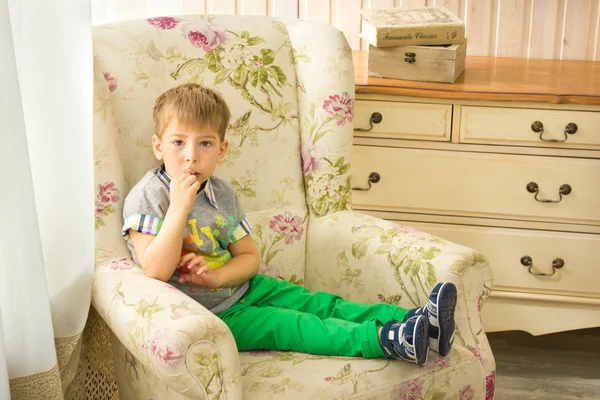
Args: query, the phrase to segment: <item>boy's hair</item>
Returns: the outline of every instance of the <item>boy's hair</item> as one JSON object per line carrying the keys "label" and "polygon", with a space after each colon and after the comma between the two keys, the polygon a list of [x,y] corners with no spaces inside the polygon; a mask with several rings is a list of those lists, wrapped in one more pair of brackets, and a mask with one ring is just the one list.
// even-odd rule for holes
{"label": "boy's hair", "polygon": [[158,97],[154,105],[153,114],[156,135],[160,138],[174,117],[179,121],[183,126],[199,128],[210,127],[217,131],[222,142],[225,137],[225,133],[228,126],[231,115],[230,111],[223,97],[216,91],[195,83],[185,83],[170,89],[165,92]]}

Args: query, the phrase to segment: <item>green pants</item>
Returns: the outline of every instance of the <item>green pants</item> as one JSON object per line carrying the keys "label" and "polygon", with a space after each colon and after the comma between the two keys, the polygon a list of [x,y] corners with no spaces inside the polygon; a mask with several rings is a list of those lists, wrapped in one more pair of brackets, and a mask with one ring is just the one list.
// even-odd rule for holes
{"label": "green pants", "polygon": [[286,350],[323,355],[346,356],[361,356],[365,358],[385,358],[378,339],[378,328],[390,319],[403,320],[408,310],[393,305],[385,304],[375,304],[371,305],[347,301],[338,296],[323,292],[312,293],[304,287],[258,274],[250,281],[247,293],[235,304],[224,312],[217,314],[229,327],[236,341],[239,351],[263,349],[276,350]]}

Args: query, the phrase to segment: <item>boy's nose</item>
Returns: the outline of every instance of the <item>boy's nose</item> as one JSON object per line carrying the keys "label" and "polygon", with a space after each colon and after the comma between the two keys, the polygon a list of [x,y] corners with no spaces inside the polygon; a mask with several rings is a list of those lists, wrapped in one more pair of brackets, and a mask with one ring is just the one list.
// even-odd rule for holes
{"label": "boy's nose", "polygon": [[198,161],[198,155],[196,151],[191,150],[187,152],[186,157],[186,161],[189,162],[194,162]]}

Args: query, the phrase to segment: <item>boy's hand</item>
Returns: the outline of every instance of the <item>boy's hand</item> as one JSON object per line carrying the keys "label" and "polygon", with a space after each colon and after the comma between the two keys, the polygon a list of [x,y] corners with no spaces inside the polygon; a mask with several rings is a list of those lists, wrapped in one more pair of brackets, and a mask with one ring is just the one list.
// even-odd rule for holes
{"label": "boy's hand", "polygon": [[221,285],[214,273],[214,272],[206,263],[203,257],[194,253],[188,253],[180,259],[179,267],[180,277],[179,282],[184,283],[188,282],[197,285],[215,289],[221,287]]}
{"label": "boy's hand", "polygon": [[200,184],[194,175],[185,172],[172,180],[170,186],[171,205],[186,212],[186,215],[190,213],[193,207],[196,197],[197,192],[200,188]]}

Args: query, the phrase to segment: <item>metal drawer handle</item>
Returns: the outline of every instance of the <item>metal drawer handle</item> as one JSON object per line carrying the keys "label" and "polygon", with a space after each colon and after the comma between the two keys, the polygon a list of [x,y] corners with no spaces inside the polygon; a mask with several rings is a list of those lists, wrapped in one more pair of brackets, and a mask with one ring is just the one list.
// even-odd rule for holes
{"label": "metal drawer handle", "polygon": [[563,200],[563,195],[567,195],[571,193],[573,188],[568,184],[563,184],[559,189],[559,199],[557,200],[542,199],[538,199],[539,191],[539,185],[535,182],[529,182],[526,187],[526,190],[530,193],[535,193],[534,199],[539,202],[548,203],[558,203]]}
{"label": "metal drawer handle", "polygon": [[370,127],[368,128],[355,128],[354,131],[371,131],[373,128],[373,124],[378,124],[383,121],[381,120],[383,119],[382,114],[378,112],[373,112],[369,120]]}
{"label": "metal drawer handle", "polygon": [[367,191],[371,189],[372,183],[376,183],[380,181],[381,179],[380,175],[376,172],[373,172],[369,175],[368,180],[368,188],[354,187],[352,187],[352,190]]}
{"label": "metal drawer handle", "polygon": [[575,134],[577,132],[578,128],[577,124],[571,122],[566,125],[564,132],[564,139],[544,139],[543,137],[544,131],[544,127],[542,121],[534,121],[531,126],[532,131],[540,134],[539,137],[541,141],[548,142],[557,142],[561,143],[567,140],[569,135]]}
{"label": "metal drawer handle", "polygon": [[559,258],[554,259],[552,263],[552,273],[532,272],[533,264],[532,258],[529,256],[523,256],[520,261],[523,266],[528,267],[528,272],[535,276],[540,276],[547,277],[555,275],[557,269],[563,268],[565,264],[563,259]]}

